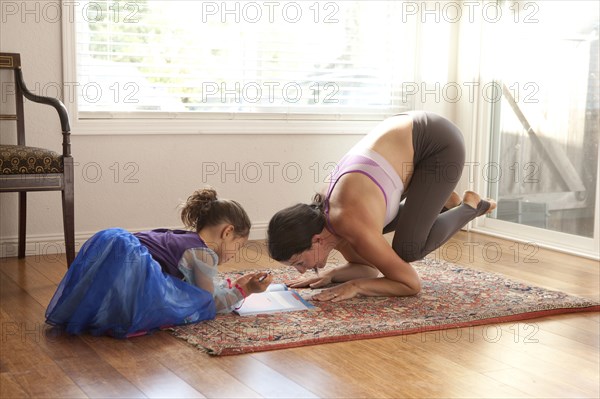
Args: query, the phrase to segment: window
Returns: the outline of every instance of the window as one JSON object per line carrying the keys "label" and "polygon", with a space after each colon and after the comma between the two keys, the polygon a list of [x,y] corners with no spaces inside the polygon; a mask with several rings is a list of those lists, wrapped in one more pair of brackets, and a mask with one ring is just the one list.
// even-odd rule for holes
{"label": "window", "polygon": [[[488,47],[494,49],[491,65],[495,66],[495,75],[503,86],[502,100],[494,103],[490,120],[491,142],[487,150],[489,162],[483,172],[490,195],[497,199],[498,207],[493,217],[485,219],[485,227],[502,233],[514,234],[555,247],[598,258],[598,146],[599,114],[598,13],[597,4],[585,1],[571,1],[566,9],[561,2],[539,2],[505,3],[504,12],[510,16],[507,25],[494,25],[496,35],[487,42]],[[526,16],[528,23],[513,23]]]}
{"label": "window", "polygon": [[401,19],[402,1],[367,2],[292,1],[215,1],[95,0],[74,2],[74,23],[67,26],[74,34],[72,63],[76,66],[65,82],[76,81],[77,119],[140,119],[199,118],[209,120],[237,119],[334,120],[378,120],[411,107],[407,98],[402,96],[401,83],[414,80],[415,24]]}

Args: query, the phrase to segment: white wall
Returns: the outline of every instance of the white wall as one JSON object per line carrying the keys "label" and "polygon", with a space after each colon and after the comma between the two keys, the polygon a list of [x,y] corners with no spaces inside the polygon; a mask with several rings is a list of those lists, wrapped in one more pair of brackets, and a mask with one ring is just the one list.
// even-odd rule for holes
{"label": "white wall", "polygon": [[[324,164],[335,161],[359,139],[357,135],[174,135],[128,135],[83,136],[74,131],[71,137],[73,155],[77,165],[75,171],[75,189],[76,239],[78,248],[94,231],[113,226],[120,226],[134,231],[148,228],[180,226],[177,205],[195,189],[206,184],[214,185],[221,196],[238,200],[247,209],[254,226],[251,238],[260,239],[265,237],[266,224],[275,211],[297,202],[308,201],[328,171]],[[0,51],[21,53],[25,80],[32,90],[54,82],[62,85],[61,23],[22,12],[15,16],[4,15],[0,30]],[[50,252],[62,243],[61,195],[57,192],[29,194],[28,219],[28,254]],[[26,102],[25,108],[28,144],[51,148],[60,152],[60,126],[54,110],[48,107]],[[16,193],[0,194],[0,224],[1,256],[16,256],[17,210]],[[442,80],[451,80],[454,69],[454,56],[448,51],[432,60],[443,71]],[[416,108],[432,109],[453,119],[456,106],[443,101],[424,104]],[[15,129],[2,121],[1,143],[10,143]],[[439,37],[430,37],[431,46],[439,47]],[[422,57],[432,53],[421,47]],[[466,126],[465,135],[471,128]]]}

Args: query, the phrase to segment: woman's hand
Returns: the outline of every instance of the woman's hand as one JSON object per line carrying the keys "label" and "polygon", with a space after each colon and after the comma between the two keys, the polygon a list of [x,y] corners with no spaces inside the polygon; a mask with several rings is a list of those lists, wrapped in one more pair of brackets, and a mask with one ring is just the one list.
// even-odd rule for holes
{"label": "woman's hand", "polygon": [[254,273],[245,275],[239,278],[235,282],[235,284],[239,285],[243,290],[246,296],[255,293],[259,293],[265,291],[272,281],[274,277],[270,274],[265,272]]}
{"label": "woman's hand", "polygon": [[330,273],[322,273],[322,274],[306,278],[302,277],[286,282],[286,285],[291,288],[304,288],[308,287],[313,288],[319,288],[332,283],[332,277]]}
{"label": "woman's hand", "polygon": [[340,302],[340,301],[352,298],[358,295],[359,291],[354,281],[350,281],[345,283],[341,284],[329,289],[324,290],[321,292],[313,296],[312,299],[319,301],[325,301]]}

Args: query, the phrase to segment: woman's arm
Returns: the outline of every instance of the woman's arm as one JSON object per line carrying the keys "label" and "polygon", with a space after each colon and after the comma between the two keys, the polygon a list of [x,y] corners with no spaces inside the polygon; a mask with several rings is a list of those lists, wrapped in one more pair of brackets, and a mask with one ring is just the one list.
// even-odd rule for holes
{"label": "woman's arm", "polygon": [[331,283],[341,283],[357,279],[372,278],[379,276],[379,271],[375,268],[368,265],[348,262],[344,265],[326,270],[321,272],[317,275],[306,278],[307,277],[301,277],[295,280],[288,282],[287,285],[292,288],[302,288],[306,287],[315,288],[319,288],[327,285]]}
{"label": "woman's arm", "polygon": [[385,277],[374,280],[364,280],[357,282],[360,294],[371,296],[388,293],[394,293],[399,296],[409,295],[413,295],[419,292],[421,288],[420,278],[414,268],[407,262],[400,258],[382,235],[366,234],[354,243],[354,247],[358,253],[375,266]]}
{"label": "woman's arm", "polygon": [[372,265],[368,264],[366,260],[359,256],[349,243],[345,240],[338,244],[335,248],[342,256],[347,263],[341,266],[327,269],[321,272],[316,276],[306,277],[301,277],[288,283],[291,288],[305,288],[303,287],[319,288],[327,285],[331,283],[341,283],[357,279],[370,278],[374,278],[379,276],[379,270]]}
{"label": "woman's arm", "polygon": [[356,230],[351,222],[336,224],[336,229],[349,243],[360,257],[370,264],[374,265],[384,276],[380,278],[365,278],[352,280],[323,292],[313,297],[318,300],[333,300],[337,301],[350,298],[359,294],[367,296],[407,296],[417,294],[421,288],[420,278],[411,265],[400,258],[391,247],[380,232],[375,229],[366,229],[364,225]]}

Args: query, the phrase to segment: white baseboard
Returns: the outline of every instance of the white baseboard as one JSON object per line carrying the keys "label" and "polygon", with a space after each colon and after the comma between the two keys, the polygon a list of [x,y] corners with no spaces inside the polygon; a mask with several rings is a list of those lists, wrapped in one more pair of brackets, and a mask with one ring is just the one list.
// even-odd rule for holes
{"label": "white baseboard", "polygon": [[267,236],[268,222],[256,222],[258,223],[253,223],[250,233],[249,238],[249,240],[266,240]]}
{"label": "white baseboard", "polygon": [[[26,247],[25,256],[48,257],[48,262],[55,258],[57,254],[65,254],[64,234],[41,235],[27,235],[26,240]],[[0,237],[0,258],[16,257],[18,248],[18,236],[14,236]],[[268,222],[257,222],[252,225],[249,237],[250,240],[262,240],[266,239],[267,233]],[[79,232],[75,234],[75,250],[78,251],[85,242],[98,231],[90,231],[88,232]],[[152,228],[127,229],[132,232],[151,230]],[[166,227],[166,228],[177,229],[181,229],[181,226]]]}

